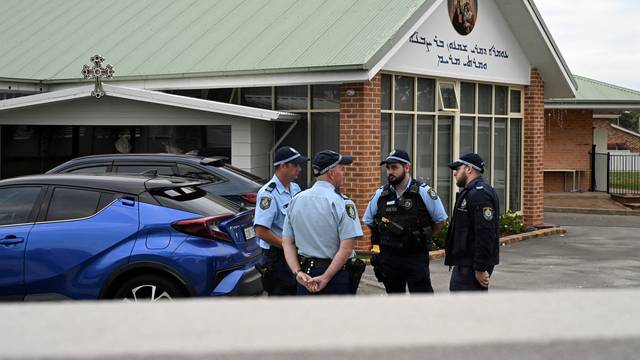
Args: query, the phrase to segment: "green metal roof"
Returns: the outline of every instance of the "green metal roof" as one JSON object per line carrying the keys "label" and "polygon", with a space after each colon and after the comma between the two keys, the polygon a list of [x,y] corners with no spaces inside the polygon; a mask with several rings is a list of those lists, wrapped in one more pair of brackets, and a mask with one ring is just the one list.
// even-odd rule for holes
{"label": "green metal roof", "polygon": [[637,91],[596,80],[580,76],[574,75],[578,87],[576,95],[576,98],[558,99],[552,99],[545,101],[548,103],[632,103],[640,103],[640,91]]}
{"label": "green metal roof", "polygon": [[79,0],[3,0],[0,9],[0,79],[16,79],[54,81],[79,80],[81,67],[96,53],[106,58],[106,64],[114,65],[117,78],[156,78],[255,73],[267,73],[337,69],[370,69],[436,0],[111,0],[101,1]]}

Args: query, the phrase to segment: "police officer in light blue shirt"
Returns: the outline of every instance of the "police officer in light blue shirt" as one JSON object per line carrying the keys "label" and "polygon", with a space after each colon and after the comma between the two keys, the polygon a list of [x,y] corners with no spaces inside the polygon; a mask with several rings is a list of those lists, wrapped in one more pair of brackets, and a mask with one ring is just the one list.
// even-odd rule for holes
{"label": "police officer in light blue shirt", "polygon": [[362,221],[372,229],[372,244],[380,245],[380,254],[372,258],[372,264],[377,275],[383,283],[387,293],[405,293],[407,286],[410,293],[433,293],[430,278],[428,248],[432,240],[432,236],[442,229],[447,216],[442,203],[436,192],[427,185],[411,178],[411,164],[409,154],[399,149],[391,152],[381,164],[386,166],[388,183],[376,191],[368,205]]}
{"label": "police officer in light blue shirt", "polygon": [[301,171],[301,167],[308,159],[291,147],[285,146],[277,149],[274,155],[274,161],[275,173],[271,180],[260,189],[257,195],[257,203],[254,222],[256,233],[260,240],[260,245],[263,250],[263,257],[261,262],[263,270],[263,286],[269,295],[296,295],[296,282],[292,277],[286,263],[282,249],[282,232],[287,209],[292,198],[300,191],[300,187],[294,182],[298,177]]}
{"label": "police officer in light blue shirt", "polygon": [[313,170],[317,180],[313,187],[298,194],[290,203],[285,221],[283,236],[283,246],[287,262],[298,282],[298,295],[319,294],[347,294],[352,293],[349,273],[346,268],[347,263],[354,254],[355,240],[363,235],[355,203],[337,191],[343,183],[344,165],[351,164],[352,158],[333,151],[325,150],[315,154],[313,161]]}

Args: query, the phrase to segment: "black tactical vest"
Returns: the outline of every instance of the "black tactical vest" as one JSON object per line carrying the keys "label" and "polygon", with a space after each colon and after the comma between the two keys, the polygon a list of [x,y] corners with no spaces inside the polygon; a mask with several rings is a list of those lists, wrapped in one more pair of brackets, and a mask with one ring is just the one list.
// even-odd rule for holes
{"label": "black tactical vest", "polygon": [[380,244],[381,248],[390,250],[410,253],[424,251],[431,242],[431,230],[432,220],[419,193],[421,183],[412,179],[410,187],[397,199],[395,192],[391,190],[389,184],[385,185],[377,203],[377,212],[374,217],[374,235],[376,242]]}

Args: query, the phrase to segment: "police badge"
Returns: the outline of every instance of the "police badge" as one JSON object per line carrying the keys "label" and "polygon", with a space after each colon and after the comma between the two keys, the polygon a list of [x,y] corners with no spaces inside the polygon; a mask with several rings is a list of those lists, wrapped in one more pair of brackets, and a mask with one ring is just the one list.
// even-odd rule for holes
{"label": "police badge", "polygon": [[494,211],[493,208],[489,207],[484,207],[483,210],[483,216],[485,220],[489,221],[493,220],[494,215]]}
{"label": "police badge", "polygon": [[269,208],[271,203],[271,198],[265,196],[260,199],[260,208],[263,210],[265,210]]}
{"label": "police badge", "polygon": [[437,200],[438,198],[438,196],[436,192],[431,188],[428,191],[429,196],[434,200]]}
{"label": "police badge", "polygon": [[347,204],[345,207],[346,211],[348,216],[354,220],[356,219],[356,213],[355,206],[352,204]]}

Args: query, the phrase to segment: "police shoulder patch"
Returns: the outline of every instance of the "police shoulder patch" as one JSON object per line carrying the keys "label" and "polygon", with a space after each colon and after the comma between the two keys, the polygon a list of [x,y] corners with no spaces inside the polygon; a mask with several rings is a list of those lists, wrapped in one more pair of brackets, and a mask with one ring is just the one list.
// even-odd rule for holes
{"label": "police shoulder patch", "polygon": [[267,196],[264,196],[260,198],[260,200],[259,204],[261,209],[264,210],[268,209],[270,207],[271,203],[271,198]]}
{"label": "police shoulder patch", "polygon": [[491,207],[484,207],[482,210],[482,212],[483,216],[486,221],[490,221],[493,220],[494,216],[494,209]]}
{"label": "police shoulder patch", "polygon": [[438,199],[438,196],[436,192],[431,187],[428,191],[428,193],[431,199],[436,200]]}
{"label": "police shoulder patch", "polygon": [[356,219],[356,213],[355,206],[352,204],[346,204],[345,207],[346,212],[349,217],[354,220]]}

